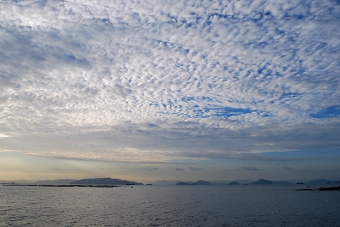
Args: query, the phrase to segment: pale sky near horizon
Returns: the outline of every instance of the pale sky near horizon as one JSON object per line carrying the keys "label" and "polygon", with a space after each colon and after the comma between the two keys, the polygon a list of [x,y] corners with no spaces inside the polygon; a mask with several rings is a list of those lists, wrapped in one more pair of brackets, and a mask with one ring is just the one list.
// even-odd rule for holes
{"label": "pale sky near horizon", "polygon": [[249,179],[292,180],[325,178],[339,180],[340,170],[340,2],[333,0],[212,1],[156,0],[134,1],[37,0],[17,1],[2,0],[0,4],[0,180],[77,179],[91,177],[108,177],[135,180],[234,180]]}

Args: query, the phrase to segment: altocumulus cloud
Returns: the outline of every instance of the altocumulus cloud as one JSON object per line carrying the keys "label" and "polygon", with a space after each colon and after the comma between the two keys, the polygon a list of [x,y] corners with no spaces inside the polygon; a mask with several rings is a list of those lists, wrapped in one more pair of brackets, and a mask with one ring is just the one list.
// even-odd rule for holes
{"label": "altocumulus cloud", "polygon": [[1,150],[15,150],[36,155],[86,159],[100,159],[135,162],[145,161],[166,162],[177,159],[203,159],[228,158],[238,153],[281,151],[340,146],[339,119],[340,81],[340,38],[340,5],[338,1],[327,0],[267,1],[147,1],[0,1],[0,130]]}

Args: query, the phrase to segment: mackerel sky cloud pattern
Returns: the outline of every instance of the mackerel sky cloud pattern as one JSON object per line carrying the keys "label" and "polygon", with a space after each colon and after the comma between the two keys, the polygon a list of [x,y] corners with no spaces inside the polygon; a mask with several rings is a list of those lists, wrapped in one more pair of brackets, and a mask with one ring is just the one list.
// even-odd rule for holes
{"label": "mackerel sky cloud pattern", "polygon": [[93,159],[132,162],[165,162],[184,159],[198,160],[207,159],[238,159],[249,153],[275,152],[317,148],[332,148],[340,146],[340,16],[340,2],[335,0],[219,1],[158,1],[154,0],[138,1],[0,1],[0,150],[22,152],[28,154],[66,158]]}

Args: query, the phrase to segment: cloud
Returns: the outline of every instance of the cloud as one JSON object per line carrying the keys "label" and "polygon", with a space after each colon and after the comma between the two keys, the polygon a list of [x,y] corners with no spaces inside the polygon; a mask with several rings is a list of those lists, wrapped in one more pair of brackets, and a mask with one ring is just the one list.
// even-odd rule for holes
{"label": "cloud", "polygon": [[80,171],[80,169],[79,168],[73,169],[58,168],[53,168],[50,170],[55,171],[62,171],[67,172]]}
{"label": "cloud", "polygon": [[200,171],[204,169],[200,168],[194,167],[190,167],[188,168],[192,171]]}
{"label": "cloud", "polygon": [[247,171],[258,171],[259,169],[255,167],[250,167],[244,166],[240,168]]}
{"label": "cloud", "polygon": [[[87,132],[75,133],[71,127],[69,132],[52,133],[47,131],[45,134],[24,134],[2,139],[3,150],[15,150],[35,155],[64,158],[75,158],[79,159],[130,162],[153,163],[176,163],[176,160],[183,159],[199,160],[214,159],[262,160],[265,161],[284,161],[301,160],[301,157],[270,156],[262,153],[268,151],[289,151],[297,148],[311,148],[319,143],[317,135],[323,133],[324,139],[323,143],[327,144],[332,138],[337,136],[335,129],[328,128],[328,133],[321,130],[317,133],[311,129],[307,132],[311,135],[301,133],[305,130],[296,126],[292,126],[283,133],[277,132],[270,128],[253,128],[234,130],[221,130],[201,125],[199,129],[194,127],[199,125],[193,123],[181,128],[176,123],[170,128],[166,128],[169,122],[163,123],[159,121],[157,127],[127,123],[103,131],[99,130],[96,132],[94,127]],[[15,141],[22,141],[16,144]],[[286,137],[286,141],[281,140]],[[49,150],[53,146],[53,151]],[[252,150],[253,154],[248,152]],[[310,141],[311,138],[316,140]],[[315,133],[315,137],[311,136]],[[242,143],[238,142],[242,139]]]}
{"label": "cloud", "polygon": [[177,159],[237,159],[266,158],[252,153],[333,147],[340,147],[340,129],[339,106],[340,89],[339,70],[340,32],[338,28],[340,7],[337,1],[310,2],[281,0],[273,2],[257,0],[249,2],[211,2],[181,1],[161,2],[151,0],[142,2],[110,1],[65,2],[55,1],[37,2],[15,1],[2,1],[0,21],[0,62],[0,137],[2,150],[20,150],[26,153],[70,158],[99,159],[132,162],[171,162]]}
{"label": "cloud", "polygon": [[154,171],[160,169],[156,167],[146,167],[148,168],[144,168],[144,170],[149,171]]}
{"label": "cloud", "polygon": [[180,168],[176,167],[175,170],[178,171],[184,171],[185,169],[184,168]]}

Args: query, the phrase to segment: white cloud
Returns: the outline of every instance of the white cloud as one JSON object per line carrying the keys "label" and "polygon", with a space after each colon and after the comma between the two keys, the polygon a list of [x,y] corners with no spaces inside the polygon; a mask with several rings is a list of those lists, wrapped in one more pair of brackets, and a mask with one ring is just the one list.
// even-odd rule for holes
{"label": "white cloud", "polygon": [[[151,160],[166,160],[191,156],[210,156],[208,150],[217,150],[227,157],[229,152],[255,152],[288,150],[313,146],[330,147],[339,146],[339,117],[315,119],[309,116],[331,106],[339,106],[340,89],[339,72],[339,4],[333,1],[251,1],[223,2],[195,1],[114,1],[1,1],[0,32],[1,39],[0,46],[0,125],[2,135],[14,133],[20,141],[37,136],[43,141],[47,137],[52,139],[44,144],[44,152],[52,154],[48,147],[66,140],[69,149],[75,151],[66,156],[97,158],[109,158],[114,156],[123,161],[133,157],[140,161]],[[104,144],[94,141],[91,149],[85,149],[65,137],[87,138],[93,136]],[[2,147],[15,149],[21,147],[8,138]],[[33,139],[24,143],[39,150],[39,146]],[[96,138],[97,133],[101,133],[101,138]],[[31,150],[21,146],[22,150]],[[61,155],[61,149],[55,153]],[[125,150],[120,153],[117,148]]]}
{"label": "white cloud", "polygon": [[4,134],[0,134],[0,138],[5,138],[10,136]]}

